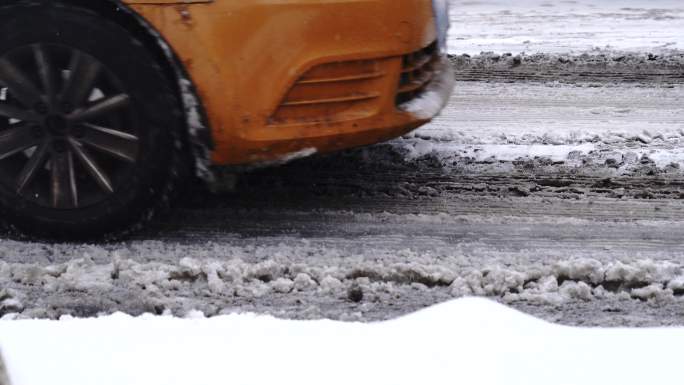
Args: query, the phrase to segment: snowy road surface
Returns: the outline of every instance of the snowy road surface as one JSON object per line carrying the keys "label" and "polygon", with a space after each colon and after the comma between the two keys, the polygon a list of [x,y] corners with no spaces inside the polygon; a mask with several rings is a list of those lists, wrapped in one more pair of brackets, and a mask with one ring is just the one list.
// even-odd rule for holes
{"label": "snowy road surface", "polygon": [[397,320],[374,324],[282,320],[248,314],[237,314],[207,319],[195,314],[189,319],[149,316],[134,318],[121,314],[95,319],[64,319],[60,322],[50,321],[0,322],[0,339],[13,385],[126,385],[245,384],[277,383],[285,385],[329,384],[365,384],[388,385],[449,383],[490,385],[605,384],[639,385],[653,383],[671,384],[681,375],[679,351],[684,341],[683,328],[641,329],[593,329],[569,328],[545,323],[483,299],[463,299],[436,306]]}
{"label": "snowy road surface", "polygon": [[241,179],[238,193],[215,196],[196,194],[170,217],[130,242],[102,245],[49,245],[6,240],[0,244],[0,282],[6,282],[0,294],[0,312],[8,317],[56,317],[62,314],[87,316],[119,310],[134,314],[169,311],[181,315],[195,308],[211,315],[242,310],[300,319],[327,317],[346,320],[384,320],[463,295],[484,295],[548,320],[574,325],[684,325],[684,199],[681,142],[684,138],[684,86],[671,83],[556,83],[525,81],[513,83],[461,82],[443,118],[417,132],[388,144],[295,162],[284,167],[256,172]]}
{"label": "snowy road surface", "polygon": [[508,53],[582,53],[595,49],[623,50],[637,52],[660,52],[673,49],[684,49],[684,4],[679,0],[552,0],[452,0],[452,28],[450,32],[449,51],[455,53],[477,54],[481,52]]}

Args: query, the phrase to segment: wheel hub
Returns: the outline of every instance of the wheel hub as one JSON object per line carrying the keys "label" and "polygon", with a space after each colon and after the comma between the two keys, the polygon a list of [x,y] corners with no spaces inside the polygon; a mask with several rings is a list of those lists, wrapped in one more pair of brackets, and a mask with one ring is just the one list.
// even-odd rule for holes
{"label": "wheel hub", "polygon": [[69,122],[65,116],[56,114],[48,115],[45,118],[43,127],[52,135],[57,137],[61,137],[66,136],[69,132]]}

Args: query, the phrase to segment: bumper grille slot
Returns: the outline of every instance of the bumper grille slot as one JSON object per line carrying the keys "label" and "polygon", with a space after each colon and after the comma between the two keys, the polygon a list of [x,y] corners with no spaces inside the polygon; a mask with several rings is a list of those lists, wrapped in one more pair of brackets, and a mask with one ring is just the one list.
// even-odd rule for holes
{"label": "bumper grille slot", "polygon": [[425,91],[425,87],[434,79],[434,65],[439,59],[439,53],[437,47],[436,42],[419,51],[402,56],[402,67],[396,99],[396,105],[399,106],[419,96]]}
{"label": "bumper grille slot", "polygon": [[322,78],[316,79],[303,79],[298,82],[298,84],[313,84],[328,83],[343,82],[352,81],[373,79],[378,78],[384,76],[385,73],[379,72],[365,74],[345,76],[341,77]]}
{"label": "bumper grille slot", "polygon": [[290,102],[286,102],[281,105],[283,106],[300,106],[305,105],[328,104],[341,103],[359,101],[377,98],[380,94],[361,94],[357,95],[352,95],[343,97],[326,99],[300,100]]}
{"label": "bumper grille slot", "polygon": [[281,124],[291,122],[305,122],[330,121],[356,118],[373,111],[381,94],[381,82],[385,74],[381,69],[381,62],[377,60],[361,60],[355,61],[330,63],[317,66],[308,71],[294,84],[270,119],[270,124]]}

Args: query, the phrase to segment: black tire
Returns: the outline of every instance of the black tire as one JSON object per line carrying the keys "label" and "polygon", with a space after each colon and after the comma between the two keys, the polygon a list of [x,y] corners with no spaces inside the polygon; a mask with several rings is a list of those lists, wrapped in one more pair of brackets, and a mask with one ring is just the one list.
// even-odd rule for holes
{"label": "black tire", "polygon": [[[92,12],[49,0],[42,5],[18,4],[0,7],[0,144],[0,213],[6,224],[20,233],[35,238],[65,241],[108,240],[121,237],[139,229],[157,213],[168,207],[178,181],[186,173],[181,139],[182,113],[178,96],[158,65],[143,44],[122,27]],[[28,126],[38,145],[23,149],[30,144]],[[19,151],[12,154],[12,144]]]}

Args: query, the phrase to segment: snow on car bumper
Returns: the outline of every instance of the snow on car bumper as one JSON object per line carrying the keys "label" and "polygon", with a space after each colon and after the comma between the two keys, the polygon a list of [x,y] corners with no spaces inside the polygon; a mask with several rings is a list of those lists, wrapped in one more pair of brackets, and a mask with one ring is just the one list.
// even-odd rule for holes
{"label": "snow on car bumper", "polygon": [[404,103],[399,106],[400,110],[404,111],[411,114],[417,119],[422,119],[424,120],[431,119],[438,115],[448,102],[454,88],[455,82],[455,75],[451,66],[444,55],[434,64],[435,68],[435,72],[434,79],[427,85],[422,93],[415,98]]}

